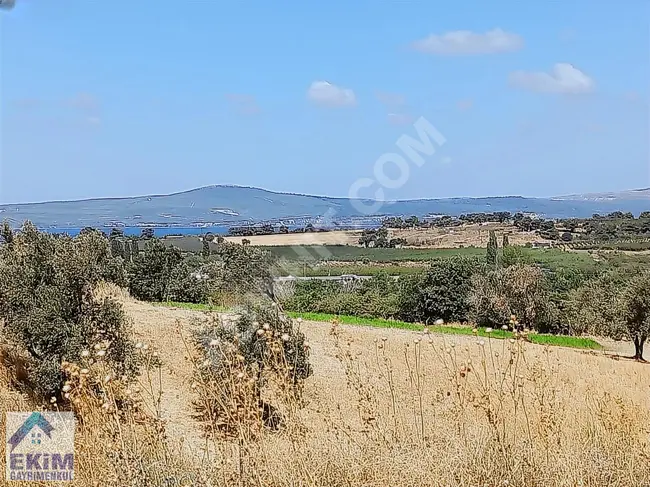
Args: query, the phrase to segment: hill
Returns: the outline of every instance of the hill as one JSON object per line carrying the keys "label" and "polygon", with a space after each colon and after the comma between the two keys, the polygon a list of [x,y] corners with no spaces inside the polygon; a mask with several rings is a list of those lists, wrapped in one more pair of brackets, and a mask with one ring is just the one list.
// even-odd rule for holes
{"label": "hill", "polygon": [[273,192],[258,188],[215,185],[167,195],[157,195],[123,198],[111,198],[0,205],[0,217],[16,224],[28,219],[40,227],[77,228],[87,226],[166,226],[183,227],[207,225],[232,225],[249,223],[282,221],[286,224],[303,224],[308,221],[325,226],[336,224],[356,224],[362,226],[385,216],[417,215],[422,216],[439,214],[458,215],[465,213],[505,211],[516,212],[528,212],[552,218],[573,217],[587,217],[595,213],[605,213],[617,210],[638,213],[650,208],[650,202],[628,192],[619,197],[600,199],[586,199],[582,196],[555,198],[527,198],[517,196],[404,200],[385,203],[368,215],[368,210],[376,201]]}

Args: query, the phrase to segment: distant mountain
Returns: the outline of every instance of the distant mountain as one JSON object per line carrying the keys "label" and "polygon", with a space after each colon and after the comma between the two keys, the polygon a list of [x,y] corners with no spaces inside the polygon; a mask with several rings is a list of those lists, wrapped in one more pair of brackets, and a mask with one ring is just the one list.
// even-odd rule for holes
{"label": "distant mountain", "polygon": [[639,189],[616,192],[592,193],[570,195],[552,198],[555,200],[567,200],[590,201],[619,201],[623,200],[627,201],[632,200],[650,200],[650,188]]}
{"label": "distant mountain", "polygon": [[0,205],[0,219],[7,219],[15,226],[28,219],[41,228],[64,228],[125,226],[130,227],[151,225],[180,227],[222,225],[232,225],[282,221],[287,224],[320,223],[323,227],[338,224],[362,224],[386,216],[399,216],[443,214],[455,216],[465,213],[504,211],[533,213],[550,218],[587,217],[595,213],[605,213],[618,210],[638,213],[650,209],[650,188],[619,193],[604,193],[596,195],[578,195],[554,198],[527,198],[516,196],[473,198],[453,198],[408,200],[380,203],[373,201],[273,192],[257,188],[216,185],[173,194],[123,198],[112,198]]}

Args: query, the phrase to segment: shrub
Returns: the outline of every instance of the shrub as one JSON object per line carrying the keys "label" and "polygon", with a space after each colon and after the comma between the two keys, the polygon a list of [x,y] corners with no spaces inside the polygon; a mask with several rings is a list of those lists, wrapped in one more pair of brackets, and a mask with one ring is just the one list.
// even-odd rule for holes
{"label": "shrub", "polygon": [[546,330],[554,318],[554,310],[549,301],[548,293],[546,289],[543,271],[536,266],[524,265],[515,265],[508,267],[475,275],[470,300],[475,320],[481,326],[501,326],[506,325],[510,322],[510,318],[513,314],[526,326],[539,330]]}
{"label": "shrub", "polygon": [[521,264],[532,264],[531,260],[522,250],[519,246],[504,245],[502,252],[502,257],[500,263],[502,267],[508,267],[512,265]]}
{"label": "shrub", "polygon": [[474,259],[455,256],[447,259],[437,259],[432,261],[430,266],[425,272],[401,278],[399,296],[400,317],[407,321],[429,322],[441,318],[447,321],[466,321],[470,310],[469,297],[471,289],[472,277],[478,267],[478,262]]}
{"label": "shrub", "polygon": [[169,278],[168,289],[166,295],[168,300],[179,302],[196,303],[206,303],[210,292],[210,275],[199,266],[192,265],[192,263],[185,260],[172,269]]}
{"label": "shrub", "polygon": [[129,290],[133,296],[139,299],[150,301],[169,301],[170,281],[174,268],[182,262],[182,255],[180,250],[174,247],[167,247],[158,239],[148,237],[143,251],[133,258],[133,262],[130,268],[129,285]]}
{"label": "shrub", "polygon": [[102,358],[120,375],[134,373],[137,366],[129,327],[120,305],[110,299],[96,300],[94,293],[96,285],[101,281],[112,258],[107,239],[95,231],[87,231],[75,238],[54,236],[40,232],[28,221],[15,236],[6,226],[3,231],[4,244],[0,246],[0,316],[3,320],[2,335],[17,351],[28,358],[27,386],[41,398],[59,394],[63,383],[61,364],[65,361],[79,361],[83,350],[90,351],[94,345],[102,343],[107,345]]}
{"label": "shrub", "polygon": [[219,301],[223,295],[235,296],[244,296],[248,294],[258,294],[262,293],[270,297],[274,297],[273,290],[273,277],[271,270],[275,262],[273,255],[268,251],[255,247],[224,242],[218,244],[211,258],[211,262],[218,262],[221,270],[221,277],[219,282],[215,282],[215,286],[212,297],[213,301]]}
{"label": "shrub", "polygon": [[290,398],[293,402],[301,396],[303,382],[312,372],[309,360],[309,348],[304,336],[292,320],[281,313],[276,306],[261,302],[245,304],[234,323],[214,319],[204,324],[195,335],[196,342],[205,359],[203,366],[198,369],[199,399],[197,406],[200,415],[209,425],[213,431],[239,436],[243,433],[249,435],[258,433],[262,426],[278,426],[283,418],[278,404],[272,404],[267,397]]}
{"label": "shrub", "polygon": [[318,280],[295,281],[295,289],[292,295],[283,301],[283,306],[287,309],[299,312],[325,312],[323,306],[323,301],[330,299],[341,292],[341,288],[340,284],[334,281]]}
{"label": "shrub", "polygon": [[563,324],[566,324],[569,333],[577,335],[586,334],[608,336],[619,340],[625,334],[626,330],[620,314],[621,290],[623,285],[616,274],[610,272],[600,277],[589,280],[582,285],[568,292],[566,299],[563,303],[563,308],[561,317]]}

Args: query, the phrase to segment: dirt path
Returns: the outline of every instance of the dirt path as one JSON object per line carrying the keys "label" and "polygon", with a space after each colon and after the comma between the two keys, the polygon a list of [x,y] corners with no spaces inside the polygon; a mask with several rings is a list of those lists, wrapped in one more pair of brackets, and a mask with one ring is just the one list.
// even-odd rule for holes
{"label": "dirt path", "polygon": [[[155,395],[160,394],[160,416],[167,421],[167,426],[170,437],[183,439],[191,449],[202,448],[201,433],[198,423],[194,420],[191,389],[193,368],[183,340],[183,336],[189,339],[196,319],[201,317],[201,313],[188,310],[163,308],[129,299],[122,302],[126,313],[133,320],[136,339],[158,353],[162,363],[160,375],[153,374],[150,385],[146,376],[142,380],[144,389],[152,388]],[[154,402],[147,399],[148,403]]]}

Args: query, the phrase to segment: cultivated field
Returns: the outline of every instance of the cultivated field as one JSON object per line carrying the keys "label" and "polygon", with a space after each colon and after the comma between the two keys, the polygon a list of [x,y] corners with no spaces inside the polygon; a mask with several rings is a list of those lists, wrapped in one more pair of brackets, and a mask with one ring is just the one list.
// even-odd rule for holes
{"label": "cultivated field", "polygon": [[[648,443],[650,416],[650,366],[625,360],[615,360],[602,352],[589,352],[485,338],[433,335],[406,331],[305,322],[300,325],[310,344],[314,375],[306,380],[303,409],[289,409],[287,426],[277,433],[268,432],[255,441],[244,438],[227,441],[204,439],[200,424],[194,419],[193,354],[183,341],[204,313],[182,309],[169,309],[139,302],[112,290],[124,304],[137,337],[159,354],[162,364],[157,374],[142,377],[143,397],[152,411],[159,411],[166,425],[167,439],[132,424],[129,430],[114,430],[114,439],[107,444],[98,427],[79,425],[78,478],[72,485],[137,485],[143,468],[147,470],[148,485],[253,486],[519,486],[523,487],[548,486],[641,486],[650,483],[650,450]],[[0,407],[5,411],[26,406],[26,398],[1,388]],[[134,469],[129,482],[117,471],[127,463]]]}
{"label": "cultivated field", "polygon": [[[531,232],[522,232],[513,226],[494,223],[481,224],[473,224],[450,228],[412,229],[394,229],[389,231],[390,238],[405,238],[409,246],[436,248],[453,248],[474,246],[479,247],[486,247],[490,230],[494,230],[500,238],[501,234],[509,233],[510,244],[519,245],[541,241],[545,241]],[[245,237],[226,237],[229,242],[240,243],[243,238],[250,240],[251,245],[268,246],[315,245],[357,245],[362,232],[363,231],[341,231],[295,234],[283,234]]]}

